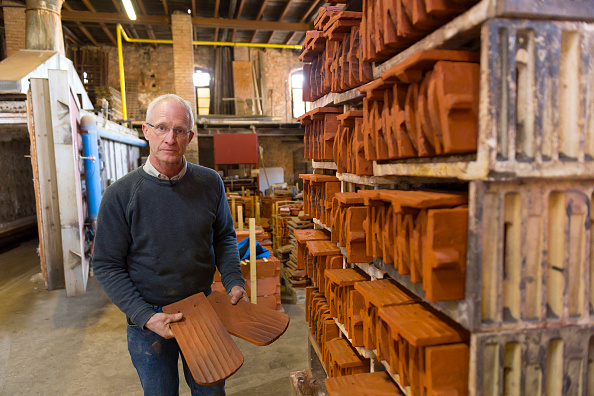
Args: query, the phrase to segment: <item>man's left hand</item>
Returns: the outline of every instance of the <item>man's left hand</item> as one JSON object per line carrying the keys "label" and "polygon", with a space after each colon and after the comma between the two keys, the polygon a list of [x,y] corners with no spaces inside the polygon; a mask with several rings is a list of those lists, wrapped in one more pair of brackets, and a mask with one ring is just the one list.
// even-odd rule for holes
{"label": "man's left hand", "polygon": [[234,306],[240,299],[249,302],[249,299],[247,293],[243,287],[239,286],[234,286],[229,293],[231,297],[231,302]]}

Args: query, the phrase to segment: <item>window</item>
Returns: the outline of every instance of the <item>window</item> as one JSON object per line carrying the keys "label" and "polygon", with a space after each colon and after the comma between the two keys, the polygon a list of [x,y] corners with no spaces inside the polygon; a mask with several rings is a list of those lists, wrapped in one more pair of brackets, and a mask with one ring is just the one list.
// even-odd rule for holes
{"label": "window", "polygon": [[290,84],[292,103],[292,112],[293,118],[298,118],[310,109],[310,102],[303,102],[303,92],[302,88],[303,84],[303,73],[302,69],[290,73]]}
{"label": "window", "polygon": [[197,113],[199,115],[208,115],[210,108],[210,83],[211,77],[210,73],[200,70],[196,70],[193,76],[193,82],[196,89]]}

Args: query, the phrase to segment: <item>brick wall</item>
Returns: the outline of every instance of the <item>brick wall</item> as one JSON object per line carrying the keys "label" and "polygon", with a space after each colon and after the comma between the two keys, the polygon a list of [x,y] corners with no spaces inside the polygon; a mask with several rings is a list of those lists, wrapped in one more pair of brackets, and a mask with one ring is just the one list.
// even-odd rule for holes
{"label": "brick wall", "polygon": [[[264,164],[266,168],[273,167],[283,167],[284,179],[289,185],[295,184],[296,180],[295,173],[295,165],[299,168],[301,164],[295,164],[294,153],[297,152],[299,158],[303,160],[303,149],[304,145],[302,139],[294,137],[274,137],[258,136],[258,145],[263,147]],[[262,173],[261,177],[265,177]]]}
{"label": "brick wall", "polygon": [[6,50],[7,56],[9,56],[21,49],[25,49],[25,26],[26,22],[25,9],[24,5],[16,2],[6,0],[2,2],[4,17],[4,24],[6,44]]}
{"label": "brick wall", "polygon": [[[196,110],[195,89],[193,85],[194,59],[194,53],[192,41],[192,29],[191,16],[181,11],[175,11],[171,16],[171,25],[173,44],[173,58],[174,80],[175,93],[190,102],[196,116]],[[197,143],[198,139],[193,139],[188,148],[186,156],[189,162],[198,163],[198,148]]]}
{"label": "brick wall", "polygon": [[291,99],[289,84],[289,76],[292,71],[302,68],[302,63],[298,59],[298,52],[291,50],[266,49],[259,51],[262,85],[262,92],[264,99],[265,114],[279,118],[283,121],[292,122]]}

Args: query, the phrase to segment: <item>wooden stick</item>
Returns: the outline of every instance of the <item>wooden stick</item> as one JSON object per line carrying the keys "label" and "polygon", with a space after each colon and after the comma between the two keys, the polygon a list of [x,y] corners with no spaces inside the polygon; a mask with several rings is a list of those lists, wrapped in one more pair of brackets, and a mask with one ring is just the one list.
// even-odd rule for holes
{"label": "wooden stick", "polygon": [[256,247],[255,218],[249,218],[249,232],[250,254],[250,272],[251,294],[251,302],[256,305],[257,301],[257,280]]}
{"label": "wooden stick", "polygon": [[243,231],[244,224],[243,215],[243,208],[242,206],[238,206],[237,208],[238,218],[238,229],[239,231]]}
{"label": "wooden stick", "polygon": [[233,221],[234,223],[234,227],[238,226],[237,225],[237,221],[236,206],[235,199],[233,196],[231,200],[232,204],[232,209],[231,207]]}
{"label": "wooden stick", "polygon": [[255,200],[256,198],[256,216],[255,214],[256,220],[256,224],[261,225],[260,222],[260,211],[261,209],[259,199],[256,195]]}

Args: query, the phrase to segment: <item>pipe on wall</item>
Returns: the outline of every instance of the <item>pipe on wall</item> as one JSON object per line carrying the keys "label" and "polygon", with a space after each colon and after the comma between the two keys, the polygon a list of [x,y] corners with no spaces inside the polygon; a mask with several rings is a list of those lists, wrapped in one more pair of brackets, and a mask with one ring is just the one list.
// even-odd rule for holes
{"label": "pipe on wall", "polygon": [[[173,44],[173,40],[145,39],[139,39],[129,38],[119,23],[117,29],[118,59],[120,79],[122,110],[123,118],[127,120],[127,114],[125,92],[124,67],[123,64],[122,37],[126,42],[135,43],[160,44]],[[248,43],[226,42],[204,41],[192,41],[193,45],[218,46],[234,46],[241,47],[264,48],[289,49],[302,49],[301,45],[272,44],[264,43]]]}
{"label": "pipe on wall", "polygon": [[47,50],[56,51],[63,55],[65,54],[61,17],[61,9],[63,0],[26,0],[26,27],[25,48],[33,50]]}
{"label": "pipe on wall", "polygon": [[100,171],[100,165],[98,149],[98,140],[97,125],[95,117],[91,115],[86,115],[81,118],[80,124],[83,146],[84,166],[85,172],[86,192],[88,216],[88,220],[93,230],[95,229],[95,221],[97,216],[102,195]]}

